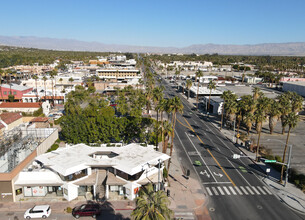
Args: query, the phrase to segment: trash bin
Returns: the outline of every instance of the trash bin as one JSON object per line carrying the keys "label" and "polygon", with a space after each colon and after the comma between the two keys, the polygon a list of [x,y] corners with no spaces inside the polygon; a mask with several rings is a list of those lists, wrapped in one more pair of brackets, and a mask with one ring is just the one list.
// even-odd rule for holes
{"label": "trash bin", "polygon": [[186,176],[189,177],[190,175],[190,170],[188,169],[186,173]]}
{"label": "trash bin", "polygon": [[167,189],[167,196],[170,197],[170,191],[171,190]]}

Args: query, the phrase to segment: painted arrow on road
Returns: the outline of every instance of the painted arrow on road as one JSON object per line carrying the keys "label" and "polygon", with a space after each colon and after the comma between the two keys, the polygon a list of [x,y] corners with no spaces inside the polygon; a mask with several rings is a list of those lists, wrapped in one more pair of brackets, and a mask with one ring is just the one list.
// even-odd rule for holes
{"label": "painted arrow on road", "polygon": [[218,174],[214,172],[212,173],[216,176],[222,177],[223,175],[219,173]]}
{"label": "painted arrow on road", "polygon": [[207,175],[208,178],[210,178],[210,173],[209,175],[205,169],[203,173],[203,171],[200,171],[200,174],[203,175]]}

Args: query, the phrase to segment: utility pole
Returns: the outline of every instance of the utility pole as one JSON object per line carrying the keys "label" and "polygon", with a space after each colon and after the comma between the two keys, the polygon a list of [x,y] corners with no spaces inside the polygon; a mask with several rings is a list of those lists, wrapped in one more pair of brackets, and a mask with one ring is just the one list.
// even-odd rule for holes
{"label": "utility pole", "polygon": [[160,177],[161,179],[160,173],[161,163],[161,159],[158,159],[158,163],[159,161],[158,166],[158,184],[157,191],[161,190],[160,189]]}
{"label": "utility pole", "polygon": [[236,120],[234,118],[234,126],[233,130],[234,130],[233,134],[232,141],[235,142],[235,122]]}

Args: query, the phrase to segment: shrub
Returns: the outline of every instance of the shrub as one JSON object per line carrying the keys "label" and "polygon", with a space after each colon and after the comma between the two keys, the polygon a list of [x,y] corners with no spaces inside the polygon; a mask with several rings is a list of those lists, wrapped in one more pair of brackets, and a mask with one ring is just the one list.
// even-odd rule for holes
{"label": "shrub", "polygon": [[48,150],[47,152],[50,152],[55,150],[60,146],[57,144],[53,144]]}
{"label": "shrub", "polygon": [[58,138],[55,142],[58,144],[61,142],[60,138],[59,140]]}
{"label": "shrub", "polygon": [[64,210],[68,213],[72,213],[72,208],[70,207],[68,207]]}
{"label": "shrub", "polygon": [[37,109],[39,110],[34,111],[33,116],[37,117],[43,114],[43,112],[42,108]]}

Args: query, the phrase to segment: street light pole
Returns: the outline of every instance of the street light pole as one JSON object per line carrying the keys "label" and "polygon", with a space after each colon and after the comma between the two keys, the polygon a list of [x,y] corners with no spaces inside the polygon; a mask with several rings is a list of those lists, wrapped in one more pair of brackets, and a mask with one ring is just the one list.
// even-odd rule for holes
{"label": "street light pole", "polygon": [[291,159],[292,145],[289,145],[289,155],[288,159],[286,172],[285,181],[285,185],[284,185],[286,188],[286,184],[288,183],[288,176],[290,167]]}
{"label": "street light pole", "polygon": [[160,189],[160,170],[161,166],[160,168],[161,164],[161,159],[158,159],[158,163],[159,161],[158,166],[158,186],[157,190],[159,191]]}
{"label": "street light pole", "polygon": [[[289,145],[289,152],[287,164],[285,164],[283,165],[286,165],[286,171],[285,182],[284,187],[286,187],[286,185],[288,182],[288,174],[290,167],[291,160],[292,150],[292,145]],[[283,144],[286,144],[280,140],[274,139],[267,139],[267,141],[272,140],[280,142]],[[284,163],[284,161],[282,162]]]}
{"label": "street light pole", "polygon": [[233,134],[233,138],[232,139],[234,144],[235,140],[235,122],[236,120],[234,118],[234,126],[233,130],[234,130]]}

